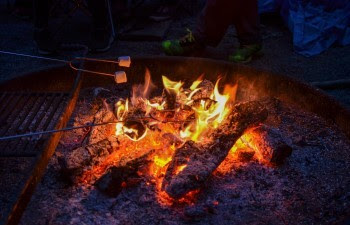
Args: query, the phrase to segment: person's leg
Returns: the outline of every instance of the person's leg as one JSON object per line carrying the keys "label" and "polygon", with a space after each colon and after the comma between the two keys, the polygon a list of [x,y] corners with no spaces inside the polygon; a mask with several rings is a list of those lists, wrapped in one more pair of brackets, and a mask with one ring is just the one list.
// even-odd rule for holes
{"label": "person's leg", "polygon": [[262,40],[260,34],[260,28],[258,10],[258,5],[257,0],[235,0],[236,4],[234,14],[233,22],[236,28],[238,38],[240,43],[240,47],[231,55],[229,57],[229,61],[240,62],[244,63],[248,62],[255,56],[259,53],[262,48]]}
{"label": "person's leg", "polygon": [[106,1],[110,1],[108,0],[88,0],[88,6],[92,15],[94,24],[94,30],[92,34],[92,39],[90,44],[89,45],[90,50],[93,52],[103,52],[109,50],[114,40],[114,38],[111,32],[111,30],[109,26],[109,18],[108,16],[109,14]]}
{"label": "person's leg", "polygon": [[48,27],[49,13],[49,0],[35,0],[33,1],[34,13],[34,24],[35,28],[39,29],[43,29]]}
{"label": "person's leg", "polygon": [[12,12],[13,15],[21,19],[25,20],[30,19],[30,18],[32,15],[32,1],[30,0],[16,0],[14,3],[14,8]]}
{"label": "person's leg", "polygon": [[106,4],[106,0],[87,0],[88,6],[93,18],[94,22],[94,27],[98,29],[107,29],[108,27],[108,13]]}
{"label": "person's leg", "polygon": [[215,46],[218,45],[222,38],[225,34],[229,25],[231,25],[234,15],[234,9],[236,0],[208,0],[198,19],[196,29],[195,27],[194,35],[199,41],[204,43],[207,45]]}
{"label": "person's leg", "polygon": [[258,4],[257,0],[235,0],[236,4],[234,14],[233,22],[236,28],[237,33],[240,44],[242,45],[261,44],[262,42],[260,34],[260,27],[258,9]]}
{"label": "person's leg", "polygon": [[46,55],[55,53],[57,49],[58,45],[53,39],[48,28],[49,14],[49,0],[34,0],[33,2],[34,14],[34,41],[35,41],[38,48],[39,53],[42,54]]}
{"label": "person's leg", "polygon": [[178,40],[168,40],[163,42],[162,45],[164,52],[168,55],[192,55],[204,49],[206,45],[216,46],[220,42],[226,31],[228,27],[232,22],[233,18],[233,12],[234,0],[207,0],[206,4],[199,17],[197,23],[196,27],[193,33],[194,34],[190,33],[184,37]]}

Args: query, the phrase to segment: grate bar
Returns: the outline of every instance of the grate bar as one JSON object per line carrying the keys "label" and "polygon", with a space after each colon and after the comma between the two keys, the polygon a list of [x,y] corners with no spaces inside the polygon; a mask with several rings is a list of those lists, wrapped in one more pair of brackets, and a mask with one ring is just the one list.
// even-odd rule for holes
{"label": "grate bar", "polygon": [[9,103],[9,101],[10,103],[12,99],[15,94],[16,93],[13,93],[9,94],[5,100],[4,104],[3,102],[2,105],[0,107],[0,116],[6,108]]}
{"label": "grate bar", "polygon": [[5,121],[3,122],[7,121],[7,120],[13,112],[14,111],[16,106],[18,106],[19,101],[20,103],[21,97],[19,94],[17,97],[16,95],[16,99],[12,102],[11,102],[12,104],[5,108],[8,108],[5,110],[3,115],[1,115],[0,120],[1,121]]}
{"label": "grate bar", "polygon": [[[24,108],[23,112],[19,115],[20,118],[18,122],[14,121],[11,121],[8,131],[2,135],[12,134],[18,132],[18,131],[25,120],[30,111],[35,103],[37,98],[38,98],[39,94],[35,93],[33,94],[28,94],[29,98],[29,100],[28,98],[29,104]],[[7,141],[2,144],[4,150],[7,149],[10,142]],[[14,144],[13,146],[17,147],[18,146]],[[13,126],[11,126],[12,125],[13,123]]]}
{"label": "grate bar", "polygon": [[26,104],[29,100],[30,99],[30,95],[27,95],[23,100],[23,104],[20,104],[20,101],[19,104],[21,105],[15,108],[15,109],[12,115],[12,118],[10,115],[9,120],[10,121],[6,121],[6,126],[2,132],[1,134],[2,136],[6,134],[9,130],[12,125],[14,125],[15,120],[19,117],[22,112],[21,109],[23,108],[21,107],[20,106],[26,105]]}
{"label": "grate bar", "polygon": [[17,124],[18,125],[16,131],[14,132],[21,132],[21,124],[22,126],[24,122],[30,112],[30,111],[34,105],[36,101],[39,96],[39,94],[37,93],[30,95],[29,103],[27,107],[23,112],[22,114],[23,114],[20,118],[20,119]]}
{"label": "grate bar", "polygon": [[64,98],[63,99],[63,94],[60,94],[59,98],[58,99],[55,104],[54,103],[53,109],[50,113],[47,119],[46,120],[45,124],[43,126],[43,130],[46,130],[56,112],[56,111],[59,107],[58,106],[60,105]]}
{"label": "grate bar", "polygon": [[3,92],[0,98],[0,103],[2,106],[2,102],[7,94],[5,91],[4,94]]}
{"label": "grate bar", "polygon": [[[62,110],[62,106],[66,102],[68,94],[64,93],[20,93],[3,93],[0,98],[3,98],[7,105],[1,105],[2,109],[0,114],[1,122],[6,125],[0,130],[1,136],[15,135],[24,131],[36,132],[48,129],[51,123],[55,123],[59,117],[58,113]],[[48,137],[48,135],[44,135],[34,138],[22,138],[15,140],[4,140],[0,141],[0,157],[34,157],[37,153],[37,146],[42,145]]]}
{"label": "grate bar", "polygon": [[34,118],[37,114],[40,109],[46,98],[46,97],[41,94],[40,94],[36,100],[34,106],[34,107],[29,114],[29,117],[27,119],[26,124],[22,127],[21,132],[24,132],[29,131],[29,128],[32,123]]}
{"label": "grate bar", "polygon": [[[45,111],[49,110],[49,112],[50,112],[48,117],[44,120],[45,115],[40,117],[39,118],[37,122],[31,130],[34,131],[36,131],[43,120],[45,123],[42,129],[39,130],[46,130],[48,125],[52,122],[52,119],[58,110],[60,108],[58,107],[63,101],[64,94],[62,93],[60,93],[52,96],[52,100],[47,104],[45,106]],[[32,142],[27,142],[27,143],[24,148],[24,152],[27,152],[35,149],[40,139],[37,139]],[[50,111],[49,109],[51,108],[52,105],[52,110]],[[57,99],[56,97],[57,95]]]}

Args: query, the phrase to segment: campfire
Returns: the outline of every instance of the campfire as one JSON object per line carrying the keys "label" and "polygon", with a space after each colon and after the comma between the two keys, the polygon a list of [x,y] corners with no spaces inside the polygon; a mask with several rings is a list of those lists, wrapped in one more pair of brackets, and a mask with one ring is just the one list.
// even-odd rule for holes
{"label": "campfire", "polygon": [[[348,215],[349,165],[349,113],[335,102],[316,90],[289,78],[226,63],[202,59],[136,58],[132,67],[123,69],[127,75],[127,83],[115,83],[112,77],[101,77],[85,74],[73,84],[74,78],[67,68],[53,69],[43,73],[35,73],[7,83],[3,90],[17,92],[6,92],[2,95],[4,103],[2,118],[8,118],[2,131],[9,131],[6,135],[18,135],[16,126],[28,126],[32,132],[42,132],[37,124],[50,125],[44,131],[57,130],[66,127],[65,131],[43,136],[38,143],[39,136],[21,138],[2,142],[16,151],[5,149],[2,153],[3,198],[7,206],[1,213],[3,218],[27,224],[181,224],[192,222],[204,224],[331,224],[342,220]],[[121,70],[114,65],[110,67],[93,63],[86,65],[86,70],[112,72]],[[16,181],[27,171],[31,179],[25,179],[27,183]],[[42,117],[42,113],[48,111],[57,114],[53,117]],[[41,144],[45,152],[40,156]],[[8,195],[14,201],[8,202]],[[30,202],[26,204],[33,192]]]}
{"label": "campfire", "polygon": [[232,158],[242,161],[257,160],[266,166],[274,167],[282,164],[286,157],[290,155],[292,150],[286,138],[275,128],[262,124],[268,118],[268,112],[262,101],[256,101],[236,102],[237,85],[224,84],[220,75],[214,84],[202,75],[192,83],[188,84],[181,81],[174,81],[162,75],[162,91],[157,96],[157,87],[152,81],[150,71],[146,70],[144,83],[133,85],[130,96],[125,98],[117,98],[104,89],[95,90],[95,95],[105,92],[109,97],[101,97],[102,105],[95,115],[94,122],[114,122],[106,127],[96,127],[82,135],[90,134],[85,145],[74,149],[59,159],[63,172],[73,184],[95,185],[100,191],[108,196],[115,197],[124,189],[144,182],[149,186],[153,186],[158,203],[165,206],[170,206],[176,204],[193,204],[196,200],[196,196],[201,190],[210,176],[215,173],[225,173],[232,168]]}

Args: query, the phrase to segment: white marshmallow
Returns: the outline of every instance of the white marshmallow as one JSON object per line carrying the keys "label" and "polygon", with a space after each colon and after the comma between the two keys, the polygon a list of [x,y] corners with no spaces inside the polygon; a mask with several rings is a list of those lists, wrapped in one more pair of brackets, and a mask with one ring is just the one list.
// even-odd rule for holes
{"label": "white marshmallow", "polygon": [[124,67],[130,67],[131,62],[131,58],[128,56],[120,56],[122,57],[118,57],[119,66]]}
{"label": "white marshmallow", "polygon": [[116,73],[115,71],[115,76],[114,76],[116,84],[117,83],[126,83],[127,81],[127,77],[125,72],[123,71],[118,71]]}

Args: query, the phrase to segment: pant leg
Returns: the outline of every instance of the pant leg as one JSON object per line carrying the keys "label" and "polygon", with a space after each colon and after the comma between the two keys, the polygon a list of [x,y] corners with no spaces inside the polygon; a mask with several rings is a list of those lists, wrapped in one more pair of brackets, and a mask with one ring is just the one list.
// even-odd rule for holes
{"label": "pant leg", "polygon": [[206,4],[198,19],[196,28],[194,32],[194,37],[204,44],[214,46],[218,45],[222,38],[225,34],[228,28],[232,23],[234,15],[234,8],[236,0],[207,0]]}
{"label": "pant leg", "polygon": [[19,7],[20,8],[25,7],[25,8],[29,7],[28,8],[32,6],[32,1],[30,0],[16,0],[14,4],[15,7]]}
{"label": "pant leg", "polygon": [[260,27],[258,11],[258,5],[257,0],[234,0],[236,3],[235,10],[235,15],[233,19],[233,22],[236,28],[237,33],[239,41],[241,45],[256,44],[261,44],[262,41],[260,33]]}
{"label": "pant leg", "polygon": [[49,0],[35,0],[33,1],[34,15],[34,24],[35,28],[40,29],[47,28],[48,24],[49,16]]}
{"label": "pant leg", "polygon": [[94,25],[96,29],[107,29],[108,25],[108,12],[107,7],[106,0],[88,0],[88,6],[94,20]]}

